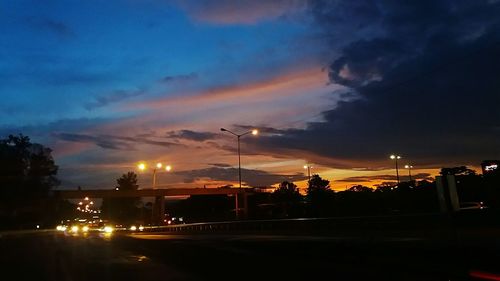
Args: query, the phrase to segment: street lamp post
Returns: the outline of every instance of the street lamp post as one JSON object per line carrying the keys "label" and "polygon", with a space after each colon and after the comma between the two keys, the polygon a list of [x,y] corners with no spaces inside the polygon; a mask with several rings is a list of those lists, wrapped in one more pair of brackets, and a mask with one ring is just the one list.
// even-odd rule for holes
{"label": "street lamp post", "polygon": [[[249,134],[256,135],[258,134],[258,130],[254,129],[250,131],[244,132],[246,133],[237,134],[231,131],[224,128],[219,129],[224,132],[227,132],[237,137],[238,157],[238,172],[239,188],[241,189],[242,185],[241,174],[241,163],[240,142],[240,138],[245,135]],[[239,211],[238,194],[236,194],[235,201],[235,211],[236,219],[240,218],[239,217]]]}
{"label": "street lamp post", "polygon": [[[156,220],[157,223],[160,223],[164,218],[165,209],[165,205],[164,196],[157,196],[156,195],[154,203],[155,202],[151,211],[151,221],[153,222]],[[158,170],[162,169],[163,165],[162,163],[158,162],[152,170],[153,174],[152,181],[152,188],[156,190],[156,184],[157,180],[156,178],[156,174]],[[138,167],[139,170],[143,171],[147,169],[147,167],[145,163],[139,163],[137,167]],[[169,165],[165,165],[165,171],[169,172],[173,168]]]}
{"label": "street lamp post", "polygon": [[399,177],[398,164],[398,159],[401,159],[401,156],[399,155],[391,155],[390,158],[394,160],[395,160],[396,173],[397,177],[397,183],[399,186],[400,181]]}
{"label": "street lamp post", "polygon": [[238,155],[238,168],[239,184],[239,188],[243,187],[242,186],[241,175],[241,163],[240,144],[240,138],[245,135],[249,134],[256,135],[258,134],[258,130],[254,129],[241,134],[237,134],[231,131],[224,128],[219,129],[224,132],[227,132],[237,137]]}
{"label": "street lamp post", "polygon": [[[155,189],[156,187],[156,181],[157,183],[156,175],[157,169],[161,169],[163,166],[163,164],[159,162],[158,162],[155,167],[154,169],[153,167],[152,188]],[[147,164],[142,163],[138,164],[138,169],[142,171],[146,170],[147,166],[145,165]],[[170,171],[171,171],[172,167],[170,165],[168,165],[164,167],[167,172]]]}
{"label": "street lamp post", "polygon": [[308,164],[309,165],[304,165],[304,169],[307,169],[308,173],[308,179],[310,183],[311,179],[311,170],[312,166]]}
{"label": "street lamp post", "polygon": [[412,181],[411,170],[413,167],[413,166],[408,164],[404,166],[406,167],[404,168],[408,169],[409,179],[409,181]]}

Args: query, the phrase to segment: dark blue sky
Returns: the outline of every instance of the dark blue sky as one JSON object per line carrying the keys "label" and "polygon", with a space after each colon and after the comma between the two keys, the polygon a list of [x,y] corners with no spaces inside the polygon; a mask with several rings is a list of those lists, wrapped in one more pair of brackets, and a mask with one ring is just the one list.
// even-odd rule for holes
{"label": "dark blue sky", "polygon": [[[79,1],[20,1],[3,2],[0,11],[0,131],[2,135],[24,133],[36,141],[52,148],[64,186],[111,187],[118,176],[135,168],[138,161],[172,163],[175,172],[160,175],[161,183],[181,186],[222,185],[235,181],[235,139],[218,131],[220,127],[242,132],[255,126],[262,131],[258,139],[247,135],[243,140],[243,164],[249,185],[268,185],[287,179],[304,181],[303,164],[313,162],[316,172],[334,181],[336,189],[360,182],[370,185],[393,177],[392,164],[386,156],[398,152],[425,178],[446,165],[477,165],[485,158],[500,158],[499,90],[500,86],[500,16],[499,1],[377,1],[307,1],[303,0],[251,1],[169,1],[165,0]],[[141,174],[141,184],[149,185],[151,173]]]}

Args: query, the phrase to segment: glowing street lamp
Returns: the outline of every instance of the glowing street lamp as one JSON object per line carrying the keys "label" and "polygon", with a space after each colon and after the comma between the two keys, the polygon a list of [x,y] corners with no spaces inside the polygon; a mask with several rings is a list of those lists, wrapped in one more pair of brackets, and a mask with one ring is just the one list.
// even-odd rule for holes
{"label": "glowing street lamp", "polygon": [[401,159],[401,156],[399,155],[390,155],[390,159],[395,160],[396,173],[397,177],[397,182],[399,186],[400,181],[399,177],[398,164],[398,159]]}
{"label": "glowing street lamp", "polygon": [[[156,164],[154,169],[153,167],[153,175],[152,188],[155,189],[156,187],[156,174],[157,170],[162,169],[163,165],[163,164],[159,162],[157,163]],[[139,163],[138,166],[137,166],[140,171],[144,171],[147,169],[147,165],[144,163]],[[167,165],[166,167],[165,165],[165,171],[169,172],[170,170],[171,172],[172,167],[171,165]]]}
{"label": "glowing street lamp", "polygon": [[413,166],[408,164],[404,166],[406,167],[404,168],[408,169],[409,176],[409,180],[412,181],[411,170],[413,167]]}
{"label": "glowing street lamp", "polygon": [[146,169],[146,165],[144,163],[140,163],[138,166],[138,169],[142,171],[144,171]]}
{"label": "glowing street lamp", "polygon": [[251,130],[241,134],[237,134],[231,131],[224,128],[219,129],[224,132],[227,132],[237,137],[238,149],[238,161],[239,167],[238,165],[239,184],[239,188],[241,188],[241,163],[240,144],[240,138],[245,135],[250,134],[255,135],[253,136],[258,135],[258,130],[256,129]]}
{"label": "glowing street lamp", "polygon": [[309,165],[304,165],[303,168],[306,169],[307,169],[308,173],[308,180],[311,181],[311,168],[313,168],[312,166],[308,164]]}

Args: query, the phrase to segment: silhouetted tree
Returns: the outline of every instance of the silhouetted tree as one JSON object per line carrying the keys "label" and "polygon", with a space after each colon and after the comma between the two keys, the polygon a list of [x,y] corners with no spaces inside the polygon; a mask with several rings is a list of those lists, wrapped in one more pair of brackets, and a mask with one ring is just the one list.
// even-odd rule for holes
{"label": "silhouetted tree", "polygon": [[[102,208],[103,216],[109,219],[121,222],[131,222],[137,219],[140,214],[140,208],[138,208],[140,198],[136,197],[125,197],[121,198],[107,198],[103,199]],[[137,190],[139,186],[137,183],[137,175],[133,172],[128,172],[116,180],[117,182],[116,189],[119,191],[133,190]]]}
{"label": "silhouetted tree", "polygon": [[334,191],[330,189],[329,182],[328,180],[322,179],[319,175],[315,174],[308,183],[307,193],[306,198],[309,204],[310,214],[314,216],[320,216],[331,215],[333,209]]}
{"label": "silhouetted tree", "polygon": [[293,182],[283,181],[276,190],[272,193],[272,197],[275,202],[295,202],[300,201],[302,197],[297,187]]}
{"label": "silhouetted tree", "polygon": [[373,192],[373,189],[369,187],[361,185],[357,185],[353,186],[346,191],[357,192]]}
{"label": "silhouetted tree", "polygon": [[300,212],[299,208],[302,200],[302,196],[299,191],[297,187],[293,182],[283,181],[276,190],[272,193],[271,198],[272,202],[280,207],[280,212],[284,217],[288,217],[293,216],[293,217],[298,216]]}
{"label": "silhouetted tree", "polygon": [[138,175],[133,172],[129,172],[125,174],[124,174],[119,178],[116,180],[117,184],[116,188],[119,190],[137,190],[139,186],[137,183],[138,181],[137,176]]}
{"label": "silhouetted tree", "polygon": [[24,198],[28,197],[32,198],[45,197],[50,189],[60,184],[56,177],[58,169],[51,155],[51,149],[45,147],[39,144],[31,143],[29,137],[21,135],[17,136],[10,135],[7,139],[0,140],[0,190],[3,199],[12,200],[12,197],[20,196]]}
{"label": "silhouetted tree", "polygon": [[[8,138],[0,140],[0,213],[6,214],[16,224],[22,221],[39,221],[50,211],[46,209],[48,194],[51,189],[59,184],[56,176],[58,169],[51,155],[51,150],[42,145],[30,142],[30,138],[21,134],[17,136],[9,135]],[[24,219],[16,218],[22,214]]]}

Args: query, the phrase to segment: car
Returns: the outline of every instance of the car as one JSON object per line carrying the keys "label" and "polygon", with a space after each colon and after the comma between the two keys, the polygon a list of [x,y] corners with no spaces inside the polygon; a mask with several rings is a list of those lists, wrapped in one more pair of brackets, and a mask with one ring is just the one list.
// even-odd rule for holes
{"label": "car", "polygon": [[460,210],[469,210],[480,209],[484,209],[488,207],[486,206],[485,206],[483,202],[461,202],[460,205]]}

